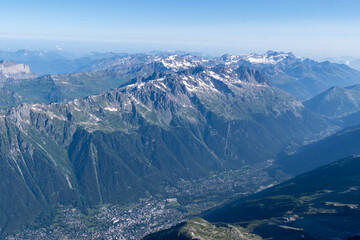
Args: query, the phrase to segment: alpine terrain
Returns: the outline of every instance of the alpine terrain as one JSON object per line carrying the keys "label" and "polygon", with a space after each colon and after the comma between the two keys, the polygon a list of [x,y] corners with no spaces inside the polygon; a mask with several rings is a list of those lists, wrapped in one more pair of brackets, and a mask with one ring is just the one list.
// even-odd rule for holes
{"label": "alpine terrain", "polygon": [[[55,206],[72,206],[83,210],[105,204],[128,204],[143,198],[158,194],[171,197],[169,189],[182,190],[178,188],[179,182],[204,178],[226,171],[267,163],[269,159],[273,159],[282,148],[290,143],[298,143],[325,127],[325,120],[305,109],[301,102],[273,86],[258,70],[247,67],[230,68],[223,65],[208,67],[187,60],[183,57],[170,56],[165,58],[156,57],[156,61],[146,62],[139,69],[146,69],[143,77],[135,78],[119,87],[100,94],[65,102],[46,104],[37,104],[24,103],[14,107],[2,110],[0,122],[1,138],[1,206],[15,206],[1,210],[1,232],[8,233],[33,223],[41,224],[56,216]],[[263,184],[264,179],[254,180],[252,184]],[[115,69],[123,70],[124,66],[118,64]]]}

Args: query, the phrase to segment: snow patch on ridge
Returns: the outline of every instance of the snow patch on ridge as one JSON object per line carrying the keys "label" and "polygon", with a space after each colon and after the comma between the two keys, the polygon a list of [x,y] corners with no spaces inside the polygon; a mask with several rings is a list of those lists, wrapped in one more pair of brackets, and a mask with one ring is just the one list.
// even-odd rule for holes
{"label": "snow patch on ridge", "polygon": [[119,110],[117,108],[113,108],[107,107],[104,109],[111,112],[115,112]]}

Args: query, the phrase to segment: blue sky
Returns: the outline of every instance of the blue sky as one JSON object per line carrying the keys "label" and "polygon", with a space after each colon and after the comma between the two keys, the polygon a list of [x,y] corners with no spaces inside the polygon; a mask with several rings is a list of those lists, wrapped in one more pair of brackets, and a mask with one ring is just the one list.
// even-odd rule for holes
{"label": "blue sky", "polygon": [[220,1],[206,0],[171,0],[101,0],[71,0],[0,0],[0,50],[23,48],[37,49],[46,48],[53,49],[57,46],[67,51],[102,51],[135,52],[154,50],[180,50],[204,52],[209,54],[263,52],[269,49],[283,51],[291,51],[301,56],[320,57],[344,55],[360,57],[360,1],[356,0],[260,0],[236,1],[224,0]]}

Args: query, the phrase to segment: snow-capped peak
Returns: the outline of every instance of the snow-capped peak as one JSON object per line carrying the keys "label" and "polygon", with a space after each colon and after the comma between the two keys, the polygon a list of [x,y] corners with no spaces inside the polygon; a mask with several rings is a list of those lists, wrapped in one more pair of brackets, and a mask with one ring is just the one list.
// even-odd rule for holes
{"label": "snow-capped peak", "polygon": [[268,51],[268,52],[262,55],[255,54],[253,53],[246,56],[245,59],[246,60],[252,63],[272,64],[276,64],[286,59],[290,56],[291,53],[278,52]]}
{"label": "snow-capped peak", "polygon": [[155,61],[161,62],[165,67],[176,71],[186,69],[190,67],[195,67],[197,64],[191,61],[191,58],[186,58],[182,56],[176,55],[171,55],[165,58],[156,58]]}
{"label": "snow-capped peak", "polygon": [[253,53],[246,56],[245,59],[246,60],[252,63],[272,64],[276,64],[284,60],[289,59],[295,59],[296,57],[291,53],[279,52],[269,51],[262,55],[256,54]]}
{"label": "snow-capped peak", "polygon": [[246,55],[224,55],[223,58],[224,62],[225,60],[225,65],[229,65],[241,61],[247,61],[254,64],[277,64],[285,60],[295,60],[297,59],[295,55],[293,55],[290,51],[289,53],[281,52],[269,51],[264,54],[259,54],[253,53]]}

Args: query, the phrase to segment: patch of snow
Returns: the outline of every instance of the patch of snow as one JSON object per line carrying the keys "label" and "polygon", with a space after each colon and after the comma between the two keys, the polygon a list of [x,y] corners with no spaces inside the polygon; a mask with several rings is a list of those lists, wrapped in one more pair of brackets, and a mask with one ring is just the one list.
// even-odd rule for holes
{"label": "patch of snow", "polygon": [[223,78],[219,76],[219,75],[212,71],[209,71],[209,75],[214,78],[220,80],[224,79]]}
{"label": "patch of snow", "polygon": [[68,185],[70,189],[74,189],[73,188],[68,175],[66,173],[65,177],[67,181]]}
{"label": "patch of snow", "polygon": [[119,110],[117,108],[113,108],[107,107],[104,109],[111,112],[115,112]]}
{"label": "patch of snow", "polygon": [[301,228],[297,228],[284,225],[280,225],[278,226],[284,229],[286,229],[298,231],[302,231],[305,229]]}

